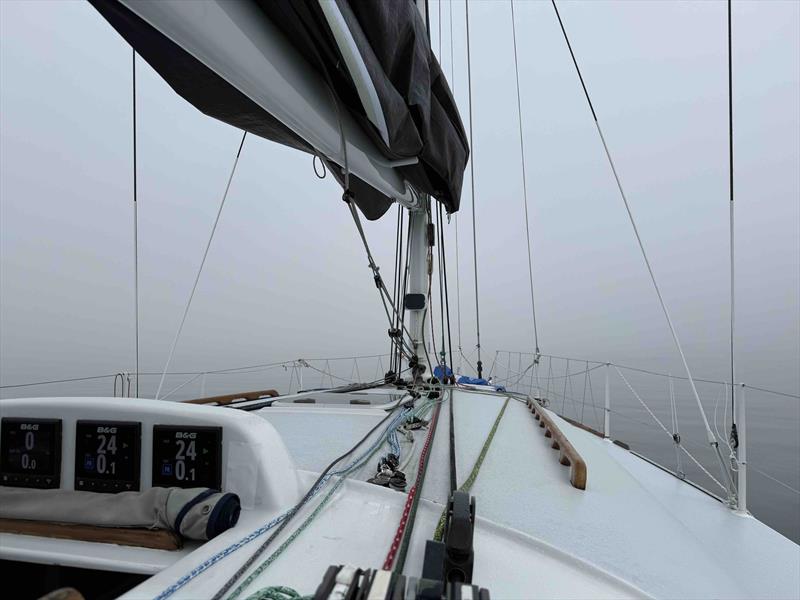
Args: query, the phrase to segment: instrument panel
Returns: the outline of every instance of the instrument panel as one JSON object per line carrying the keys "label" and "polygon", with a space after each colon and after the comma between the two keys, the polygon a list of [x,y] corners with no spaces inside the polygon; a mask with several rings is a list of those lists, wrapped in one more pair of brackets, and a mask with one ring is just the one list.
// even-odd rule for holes
{"label": "instrument panel", "polygon": [[22,487],[47,489],[60,487],[61,459],[61,419],[52,419],[3,418],[0,430],[0,485]]}
{"label": "instrument panel", "polygon": [[[107,493],[138,491],[142,488],[142,423],[137,421],[95,420],[77,420],[74,424],[74,490]],[[222,490],[222,427],[187,425],[156,425],[152,426],[150,437],[152,464],[150,487],[205,487]],[[0,426],[0,486],[54,489],[61,487],[62,457],[62,420],[18,417],[3,417]]]}
{"label": "instrument panel", "polygon": [[141,434],[141,422],[101,421],[79,420],[76,424],[75,476],[74,490],[113,493],[127,491],[136,491],[140,490]]}
{"label": "instrument panel", "polygon": [[166,487],[206,487],[214,489],[221,489],[221,457],[222,427],[190,427],[167,425],[154,425],[153,430],[153,455],[152,478],[153,486]]}
{"label": "instrument panel", "polygon": [[0,486],[31,487],[110,493],[147,490],[153,487],[204,487],[237,494],[245,510],[260,506],[273,510],[296,503],[301,492],[299,475],[278,431],[259,413],[185,403],[138,398],[71,397],[0,399]]}

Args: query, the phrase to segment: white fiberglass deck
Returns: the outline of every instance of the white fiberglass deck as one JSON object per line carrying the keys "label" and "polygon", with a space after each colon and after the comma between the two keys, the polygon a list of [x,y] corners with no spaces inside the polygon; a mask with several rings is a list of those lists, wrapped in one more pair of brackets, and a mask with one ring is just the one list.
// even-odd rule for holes
{"label": "white fiberglass deck", "polygon": [[[717,500],[617,446],[552,416],[587,464],[588,482],[584,492],[570,486],[569,469],[560,465],[555,452],[524,403],[512,398],[471,492],[477,499],[474,583],[489,589],[493,598],[616,598],[649,596],[659,598],[800,598],[800,547],[753,518],[739,516]],[[364,568],[379,568],[388,550],[407,495],[363,482],[374,473],[378,454],[337,491],[322,512],[248,588],[242,597],[268,585],[289,585],[304,594],[313,593],[328,565],[348,563]],[[281,436],[300,471],[301,488],[308,488],[322,469],[385,416],[385,411],[375,406],[280,405],[250,413],[271,422]],[[443,403],[404,573],[420,575],[425,541],[431,537],[449,490],[449,401]],[[458,390],[453,392],[458,484],[466,478],[507,396]],[[130,598],[153,597],[215,553],[273,518],[277,514],[250,514],[235,528],[172,565],[129,593]],[[235,552],[176,592],[175,598],[205,597],[214,592],[251,554],[266,535]],[[298,515],[258,562],[264,559],[303,522],[323,497],[325,491]],[[416,431],[413,453],[419,453],[426,431]],[[406,469],[410,485],[416,470],[416,455]]]}

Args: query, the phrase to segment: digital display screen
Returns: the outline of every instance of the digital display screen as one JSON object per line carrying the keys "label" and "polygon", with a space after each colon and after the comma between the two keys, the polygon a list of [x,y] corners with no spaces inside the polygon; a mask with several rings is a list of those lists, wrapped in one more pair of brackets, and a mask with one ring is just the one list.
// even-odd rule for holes
{"label": "digital display screen", "polygon": [[61,420],[49,419],[3,418],[0,428],[0,485],[16,487],[49,488],[58,488],[60,484],[61,458]]}
{"label": "digital display screen", "polygon": [[113,493],[127,491],[138,491],[140,487],[140,456],[141,424],[137,422],[93,421],[78,421],[76,425],[75,490]]}
{"label": "digital display screen", "polygon": [[222,427],[155,425],[153,429],[153,455],[152,486],[157,487],[205,487],[221,490]]}

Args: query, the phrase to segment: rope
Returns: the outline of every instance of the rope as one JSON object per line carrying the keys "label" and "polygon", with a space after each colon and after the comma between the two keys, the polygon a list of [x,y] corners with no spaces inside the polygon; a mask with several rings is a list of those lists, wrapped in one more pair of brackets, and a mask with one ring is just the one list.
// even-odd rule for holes
{"label": "rope", "polygon": [[[469,475],[463,484],[459,488],[460,491],[469,492],[476,479],[493,440],[501,420],[506,410],[510,397],[507,396],[505,401],[495,420],[495,421],[482,447],[478,457]],[[434,533],[434,540],[441,541],[443,536],[447,513],[447,508],[442,513]]]}
{"label": "rope", "polygon": [[528,257],[530,292],[533,325],[535,352],[539,354],[538,334],[535,309],[533,277],[532,272],[532,257],[528,205],[526,169],[524,147],[524,143],[519,75],[517,45],[514,9],[514,0],[509,0],[511,9],[512,31],[516,85],[516,89],[518,113],[519,135],[523,187],[523,199]]}
{"label": "rope", "polygon": [[[219,600],[225,593],[252,565],[283,530],[297,513],[318,493],[331,477],[345,473],[354,464],[358,462],[360,458],[355,459],[355,461],[340,471],[332,471],[333,467],[352,453],[363,443],[380,427],[388,421],[389,423],[383,433],[362,456],[367,456],[384,441],[385,437],[392,428],[398,425],[405,416],[406,412],[404,411],[393,416],[391,411],[349,450],[332,461],[300,501],[286,512],[275,519],[266,527],[260,528],[258,535],[262,534],[277,525],[277,528],[245,562],[223,585],[212,598],[215,600]],[[183,585],[198,574],[196,569],[173,586],[164,591],[156,600],[162,600],[178,589],[176,585]],[[242,544],[237,543],[235,549],[240,548]],[[230,549],[223,550],[219,555],[227,551]]]}
{"label": "rope", "polygon": [[729,501],[735,496],[735,489],[731,475],[719,449],[719,444],[711,428],[703,407],[690,369],[677,334],[648,258],[629,204],[604,137],[598,121],[576,59],[556,5],[555,0],[550,0],[554,9],[581,83],[585,95],[593,116],[595,125],[597,130],[632,227],[643,258],[673,339],[688,377],[690,385],[704,424],[709,444],[717,454],[721,469],[728,485]]}
{"label": "rope", "polygon": [[429,428],[425,443],[421,451],[418,465],[417,476],[414,484],[409,491],[402,515],[391,546],[382,567],[385,570],[394,570],[398,573],[402,572],[412,532],[419,500],[418,492],[422,487],[427,469],[429,452],[436,432],[441,407],[442,403],[438,402],[432,419]]}
{"label": "rope", "polygon": [[156,393],[155,399],[159,399],[164,380],[189,311],[191,303],[195,293],[219,220],[227,198],[228,194],[239,160],[245,139],[247,135],[247,131],[245,131],[242,136],[240,144],[225,188],[205,249],[195,278],[193,286],[186,305],[179,326],[172,343],[162,374]]}
{"label": "rope", "polygon": [[[226,600],[234,600],[262,573],[281,556],[286,549],[301,535],[322,511],[329,501],[347,478],[351,474],[374,456],[382,444],[373,445],[369,452],[364,454],[340,472],[341,476],[334,485],[326,494],[314,510],[270,556],[242,581]],[[410,411],[401,414],[402,418],[390,427],[388,433],[380,439],[382,443],[385,439],[392,445],[392,436],[394,435],[394,442],[397,446],[397,452],[399,456],[399,444],[396,440],[396,429],[409,415]]]}
{"label": "rope", "polygon": [[301,596],[297,591],[292,588],[281,586],[273,586],[264,588],[248,596],[246,600],[311,600],[314,596]]}
{"label": "rope", "polygon": [[132,47],[132,83],[133,153],[133,227],[134,249],[134,313],[135,321],[135,397],[139,398],[139,310],[138,271],[138,203],[137,134],[136,85],[136,51]]}
{"label": "rope", "polygon": [[475,199],[474,170],[473,118],[473,111],[471,77],[470,37],[469,18],[469,2],[465,2],[467,59],[469,111],[469,141],[471,154],[469,161],[470,167],[472,214],[473,244],[473,256],[475,287],[476,315],[476,335],[477,341],[476,348],[478,353],[477,360],[477,374],[479,378],[482,377],[482,363],[481,359],[479,295],[477,256],[477,245]]}
{"label": "rope", "polygon": [[[287,518],[292,513],[290,509],[238,541],[212,556],[189,572],[159,594],[155,600],[164,600],[169,597],[199,575],[215,564],[273,528]],[[331,476],[337,475],[339,472],[328,473],[334,464],[342,460],[366,439],[383,423],[388,419],[390,414],[379,423],[346,454],[340,457],[325,470],[309,491],[310,497],[316,494]],[[383,435],[377,440],[382,441]],[[367,452],[371,451],[370,447]]]}

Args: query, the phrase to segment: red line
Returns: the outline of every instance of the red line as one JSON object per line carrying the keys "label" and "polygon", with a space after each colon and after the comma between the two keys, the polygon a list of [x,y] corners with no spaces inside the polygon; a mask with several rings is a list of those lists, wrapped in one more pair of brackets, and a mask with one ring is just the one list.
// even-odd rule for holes
{"label": "red line", "polygon": [[430,424],[428,434],[419,459],[417,477],[414,485],[409,491],[400,521],[391,546],[383,565],[383,570],[392,570],[396,555],[401,543],[402,539],[408,520],[409,513],[418,489],[417,484],[420,480],[424,469],[425,459],[428,453],[433,435],[436,425],[437,419],[433,419]]}

